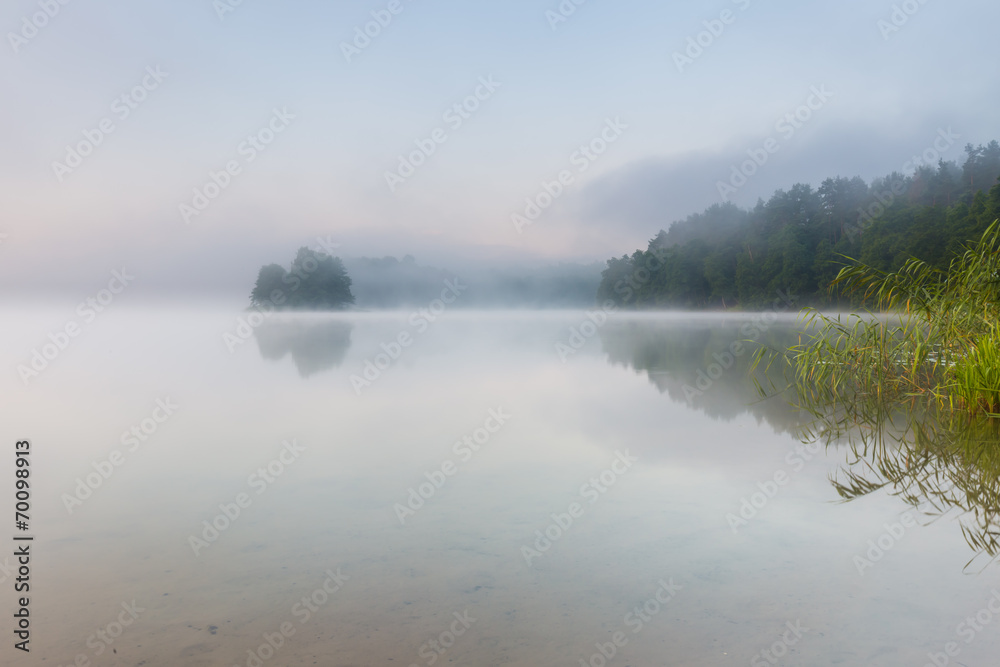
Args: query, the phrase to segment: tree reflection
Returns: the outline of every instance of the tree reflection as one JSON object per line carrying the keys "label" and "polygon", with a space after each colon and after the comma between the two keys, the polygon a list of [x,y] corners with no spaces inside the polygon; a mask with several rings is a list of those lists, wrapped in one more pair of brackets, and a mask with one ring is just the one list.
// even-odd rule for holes
{"label": "tree reflection", "polygon": [[[696,318],[683,321],[655,319],[627,319],[610,323],[600,330],[601,347],[612,365],[621,365],[645,373],[654,386],[673,401],[684,404],[716,420],[730,421],[747,412],[759,421],[765,421],[777,432],[798,432],[803,417],[787,400],[773,396],[762,399],[755,387],[754,377],[750,370],[755,350],[762,345],[771,348],[785,348],[797,340],[796,330],[791,321],[753,324],[752,317],[741,318]],[[776,367],[772,372],[776,383],[782,378]],[[761,371],[757,380],[767,382]]]}
{"label": "tree reflection", "polygon": [[253,331],[262,357],[271,360],[278,360],[290,354],[300,375],[304,377],[339,366],[342,362],[351,343],[352,323],[336,320],[318,320],[304,319],[277,320],[265,322]]}
{"label": "tree reflection", "polygon": [[[892,402],[796,380],[785,364],[786,352],[807,326],[802,322],[777,322],[765,329],[747,330],[744,318],[707,318],[676,321],[629,319],[607,324],[600,332],[602,348],[611,364],[624,366],[646,374],[653,385],[670,399],[719,420],[731,420],[746,412],[805,443],[844,447],[848,461],[830,481],[844,502],[881,491],[897,497],[931,521],[949,514],[956,515],[966,541],[974,553],[965,570],[980,571],[1000,556],[1000,420],[947,412],[932,402],[912,396],[905,402]],[[718,373],[711,370],[738,340],[747,343],[747,352],[733,357],[733,364]]]}

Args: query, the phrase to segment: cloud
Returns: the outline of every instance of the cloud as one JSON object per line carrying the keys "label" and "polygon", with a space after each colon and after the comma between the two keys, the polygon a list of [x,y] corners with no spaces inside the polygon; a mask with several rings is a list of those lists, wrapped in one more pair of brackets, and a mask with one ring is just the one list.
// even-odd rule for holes
{"label": "cloud", "polygon": [[[639,160],[626,165],[594,181],[567,202],[567,209],[582,227],[603,230],[612,230],[631,238],[650,238],[670,224],[726,200],[720,195],[719,183],[729,183],[734,168],[749,159],[748,150],[759,154],[767,135],[734,140],[725,150],[697,152]],[[940,130],[950,128],[961,137],[942,154],[945,160],[963,163],[965,142],[984,143],[993,137],[965,136],[961,124],[952,124],[941,118],[930,118],[915,124],[904,133],[871,124],[841,123],[821,131],[805,132],[782,144],[728,199],[740,206],[750,208],[761,198],[766,201],[777,189],[788,189],[796,183],[807,183],[817,188],[825,178],[862,176],[865,180],[903,170],[903,164],[933,146]]]}

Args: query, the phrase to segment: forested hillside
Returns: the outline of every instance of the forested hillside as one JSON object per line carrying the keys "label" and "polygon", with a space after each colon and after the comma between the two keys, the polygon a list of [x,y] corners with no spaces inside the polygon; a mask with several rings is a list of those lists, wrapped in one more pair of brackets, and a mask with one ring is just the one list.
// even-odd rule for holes
{"label": "forested hillside", "polygon": [[610,299],[622,307],[723,308],[758,308],[775,300],[778,292],[794,294],[799,303],[822,306],[841,305],[838,295],[827,292],[830,282],[850,257],[887,271],[898,269],[912,255],[944,269],[963,243],[980,237],[989,224],[1000,217],[1000,144],[995,140],[984,146],[966,145],[964,165],[939,160],[937,167],[921,166],[911,176],[895,172],[868,184],[860,178],[828,178],[816,189],[803,183],[775,192],[767,202],[761,200],[749,211],[730,204],[718,204],[660,231],[643,250],[608,261],[598,292],[598,303]]}

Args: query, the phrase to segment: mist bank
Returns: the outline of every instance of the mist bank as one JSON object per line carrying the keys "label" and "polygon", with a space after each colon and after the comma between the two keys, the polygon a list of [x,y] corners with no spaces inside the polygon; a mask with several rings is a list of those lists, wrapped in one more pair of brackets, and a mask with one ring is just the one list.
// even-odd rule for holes
{"label": "mist bank", "polygon": [[592,306],[601,278],[602,264],[556,263],[552,264],[469,267],[460,272],[420,264],[409,254],[400,260],[393,257],[373,258],[344,258],[344,264],[352,280],[356,307],[362,309],[388,309],[424,305],[438,298],[446,280],[464,287],[453,306],[463,308],[571,308]]}
{"label": "mist bank", "polygon": [[301,247],[287,269],[278,263],[262,266],[250,294],[251,307],[282,310],[388,310],[423,306],[440,299],[447,292],[447,305],[457,308],[579,308],[592,306],[600,279],[602,265],[596,262],[588,265],[567,263],[495,267],[475,267],[459,273],[438,267],[419,264],[413,256],[372,258],[366,257],[340,259],[320,250]]}

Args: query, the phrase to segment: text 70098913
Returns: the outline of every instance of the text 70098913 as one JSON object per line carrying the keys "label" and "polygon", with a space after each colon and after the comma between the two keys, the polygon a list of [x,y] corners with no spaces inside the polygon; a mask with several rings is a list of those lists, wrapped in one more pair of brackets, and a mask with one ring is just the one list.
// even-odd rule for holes
{"label": "text 70098913", "polygon": [[[15,527],[21,532],[29,531],[30,489],[29,479],[30,475],[30,443],[26,441],[17,441],[15,447]],[[30,542],[33,538],[29,536],[14,536],[14,554],[17,560],[17,575],[13,589],[18,593],[29,593],[30,567]],[[29,653],[30,628],[29,597],[17,597],[16,604],[14,636],[21,641],[15,642],[15,648]]]}

